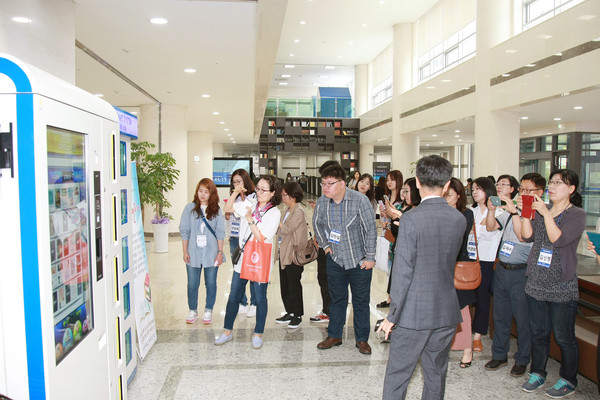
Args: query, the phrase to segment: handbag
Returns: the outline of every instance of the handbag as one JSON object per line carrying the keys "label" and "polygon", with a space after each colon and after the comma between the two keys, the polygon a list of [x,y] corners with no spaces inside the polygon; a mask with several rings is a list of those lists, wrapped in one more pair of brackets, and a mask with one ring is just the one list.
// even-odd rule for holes
{"label": "handbag", "polygon": [[302,266],[311,262],[317,259],[318,255],[318,248],[310,232],[310,237],[307,242],[305,246],[301,249],[294,249],[292,258],[292,262],[297,265]]}
{"label": "handbag", "polygon": [[477,261],[457,261],[455,266],[454,279],[455,288],[459,290],[473,290],[479,287],[482,279],[477,246],[477,240],[475,222],[474,222],[473,226],[477,258]]}
{"label": "handbag", "polygon": [[272,244],[264,242],[264,236],[260,242],[257,239],[249,240],[245,243],[245,249],[243,253],[241,268],[240,278],[251,281],[261,283],[269,283],[271,266]]}
{"label": "handbag", "polygon": [[374,267],[386,273],[389,273],[389,254],[390,243],[385,237],[379,236],[377,239],[376,255],[375,260],[376,262]]}

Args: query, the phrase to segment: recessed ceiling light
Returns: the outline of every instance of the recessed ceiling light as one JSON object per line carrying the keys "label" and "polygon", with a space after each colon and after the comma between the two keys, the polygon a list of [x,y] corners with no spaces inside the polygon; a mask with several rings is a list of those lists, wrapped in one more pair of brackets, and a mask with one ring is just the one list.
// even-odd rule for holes
{"label": "recessed ceiling light", "polygon": [[338,58],[341,59],[344,57],[341,55],[339,55]]}
{"label": "recessed ceiling light", "polygon": [[462,139],[459,139],[458,142],[462,142]]}
{"label": "recessed ceiling light", "polygon": [[444,144],[444,142],[442,141],[440,141],[440,144]]}
{"label": "recessed ceiling light", "polygon": [[435,87],[433,86],[430,86],[426,87],[426,89],[435,89]]}
{"label": "recessed ceiling light", "polygon": [[292,53],[289,54],[290,57],[294,57],[294,54]]}
{"label": "recessed ceiling light", "polygon": [[193,68],[186,68],[185,67],[184,72],[189,73],[194,73],[197,71]]}
{"label": "recessed ceiling light", "polygon": [[527,67],[531,67],[529,68],[534,67],[537,65],[535,64],[532,63],[524,65]]}
{"label": "recessed ceiling light", "polygon": [[462,131],[458,129],[453,131],[456,133],[460,133]]}
{"label": "recessed ceiling light", "polygon": [[509,54],[513,54],[518,52],[518,50],[514,49],[509,49],[505,50],[505,53]]}
{"label": "recessed ceiling light", "polygon": [[19,23],[31,23],[32,21],[31,19],[24,17],[14,17],[13,16],[12,21]]}
{"label": "recessed ceiling light", "polygon": [[528,132],[523,132],[523,135],[527,135],[530,133]]}
{"label": "recessed ceiling light", "polygon": [[325,67],[324,65],[324,69],[328,70],[332,70],[335,69],[335,66],[326,65]]}
{"label": "recessed ceiling light", "polygon": [[281,77],[284,78],[289,78],[292,76],[289,74],[282,74]]}
{"label": "recessed ceiling light", "polygon": [[580,110],[584,108],[581,106],[576,106],[575,105],[574,110]]}
{"label": "recessed ceiling light", "polygon": [[577,18],[577,19],[585,21],[591,20],[597,17],[594,15],[583,15]]}
{"label": "recessed ceiling light", "polygon": [[201,97],[204,98],[209,98],[212,96],[209,94],[202,94]]}
{"label": "recessed ceiling light", "polygon": [[369,25],[367,23],[363,23],[362,26],[362,27],[366,27]]}
{"label": "recessed ceiling light", "polygon": [[451,80],[449,79],[444,79],[440,81],[444,83],[451,82]]}
{"label": "recessed ceiling light", "polygon": [[295,39],[294,42],[294,43],[298,43],[301,41],[299,39]]}
{"label": "recessed ceiling light", "polygon": [[236,144],[236,141],[232,141],[233,144]]}
{"label": "recessed ceiling light", "polygon": [[224,131],[229,131],[229,128],[224,128]]}
{"label": "recessed ceiling light", "polygon": [[528,120],[528,117],[527,116],[523,116],[522,115],[521,120]]}
{"label": "recessed ceiling light", "polygon": [[559,53],[555,53],[554,56],[557,56],[562,57],[562,53],[560,51]]}
{"label": "recessed ceiling light", "polygon": [[315,82],[314,84],[313,82],[313,86],[320,86],[320,84]]}
{"label": "recessed ceiling light", "polygon": [[569,96],[570,94],[570,92],[565,92],[560,95],[564,97],[565,96]]}
{"label": "recessed ceiling light", "polygon": [[154,17],[149,20],[150,23],[160,25],[167,24],[168,22],[168,20],[164,18],[158,17]]}
{"label": "recessed ceiling light", "polygon": [[227,136],[232,136],[232,134],[230,133],[228,133]]}
{"label": "recessed ceiling light", "polygon": [[213,111],[212,114],[214,115],[218,115],[221,113],[217,111]]}
{"label": "recessed ceiling light", "polygon": [[219,124],[223,125],[226,123],[224,121],[220,121]]}
{"label": "recessed ceiling light", "polygon": [[104,95],[100,93],[95,94],[96,97],[104,97]]}
{"label": "recessed ceiling light", "polygon": [[455,138],[459,138],[461,136],[459,135],[454,135]]}
{"label": "recessed ceiling light", "polygon": [[386,140],[384,139],[386,138],[381,138],[376,140],[379,142]]}
{"label": "recessed ceiling light", "polygon": [[305,25],[306,23],[306,21],[300,21],[301,26],[302,25]]}
{"label": "recessed ceiling light", "polygon": [[388,143],[389,146],[392,146],[392,143]]}
{"label": "recessed ceiling light", "polygon": [[354,45],[354,42],[353,41],[349,41],[349,45]]}
{"label": "recessed ceiling light", "polygon": [[431,145],[428,143],[426,144],[424,145],[428,147]]}
{"label": "recessed ceiling light", "polygon": [[295,68],[295,65],[287,64],[283,66],[285,67],[283,68],[289,68],[287,69]]}
{"label": "recessed ceiling light", "polygon": [[561,118],[560,117],[556,117],[555,116],[554,121],[561,121]]}
{"label": "recessed ceiling light", "polygon": [[279,82],[280,87],[281,86],[285,86],[289,84],[286,82]]}
{"label": "recessed ceiling light", "polygon": [[437,134],[432,134],[432,137],[437,137]]}
{"label": "recessed ceiling light", "polygon": [[554,36],[547,34],[541,34],[536,37],[542,39],[546,40],[550,39]]}
{"label": "recessed ceiling light", "polygon": [[511,75],[507,73],[504,74],[502,74],[502,77],[508,77]]}
{"label": "recessed ceiling light", "polygon": [[328,78],[328,76],[326,75],[319,75],[318,78]]}

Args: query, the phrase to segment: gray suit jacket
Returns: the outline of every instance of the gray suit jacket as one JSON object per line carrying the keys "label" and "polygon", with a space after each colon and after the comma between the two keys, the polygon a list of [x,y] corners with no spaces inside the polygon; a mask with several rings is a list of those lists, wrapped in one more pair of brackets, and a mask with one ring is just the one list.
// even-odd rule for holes
{"label": "gray suit jacket", "polygon": [[456,258],[461,246],[466,226],[466,220],[462,213],[448,205],[443,197],[427,199],[401,216],[394,258],[392,280],[390,295],[391,299],[390,311],[387,317],[389,321],[407,329],[424,330],[452,326],[461,322],[460,310],[454,284],[454,272]]}

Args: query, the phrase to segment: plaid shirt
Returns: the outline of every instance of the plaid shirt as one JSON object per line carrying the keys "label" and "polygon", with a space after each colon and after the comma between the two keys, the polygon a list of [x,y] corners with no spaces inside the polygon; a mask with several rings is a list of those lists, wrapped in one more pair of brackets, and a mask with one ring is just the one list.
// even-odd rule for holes
{"label": "plaid shirt", "polygon": [[[334,261],[346,269],[356,268],[364,260],[375,261],[377,230],[372,206],[367,197],[355,190],[346,189],[344,198],[340,204],[336,204],[330,199],[322,196],[318,199],[313,217],[313,224],[316,238],[319,245],[324,250],[328,248],[332,251],[331,255]],[[329,242],[329,235],[332,230],[341,231],[340,244]]]}

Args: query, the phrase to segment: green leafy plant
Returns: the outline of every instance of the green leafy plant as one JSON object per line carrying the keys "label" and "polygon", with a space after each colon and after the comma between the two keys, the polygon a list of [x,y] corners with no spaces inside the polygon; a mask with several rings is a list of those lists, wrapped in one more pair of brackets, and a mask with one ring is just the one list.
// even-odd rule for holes
{"label": "green leafy plant", "polygon": [[159,152],[155,153],[151,153],[148,151],[156,146],[148,141],[141,142],[132,142],[131,148],[132,152],[132,159],[136,161],[136,167],[141,205],[151,205],[153,208],[153,214],[152,223],[168,223],[173,217],[163,210],[171,206],[166,197],[166,193],[174,188],[174,186],[179,176],[180,171],[175,168],[176,161],[170,152],[164,153]]}

